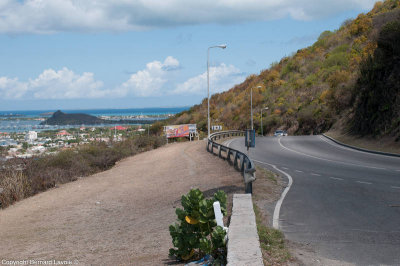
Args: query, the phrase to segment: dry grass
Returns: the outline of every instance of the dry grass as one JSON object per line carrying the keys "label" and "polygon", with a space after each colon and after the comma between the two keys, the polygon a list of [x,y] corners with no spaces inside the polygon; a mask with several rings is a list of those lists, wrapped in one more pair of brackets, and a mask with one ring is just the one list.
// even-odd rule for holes
{"label": "dry grass", "polygon": [[61,184],[77,180],[78,178],[86,176],[109,169],[118,161],[129,156],[156,148],[164,144],[165,139],[157,136],[139,136],[121,142],[113,143],[111,146],[104,143],[95,143],[79,147],[75,149],[63,150],[55,155],[51,155],[27,159],[17,159],[4,162],[0,167],[0,199],[0,207],[4,208],[15,202]]}
{"label": "dry grass", "polygon": [[0,179],[0,186],[1,190],[0,197],[0,207],[2,208],[8,206],[14,202],[22,199],[29,195],[30,191],[30,184],[26,176],[20,171],[12,171],[8,170],[3,172]]}
{"label": "dry grass", "polygon": [[116,166],[106,171],[62,185],[56,189],[52,189],[23,200],[6,209],[0,210],[0,238],[6,241],[0,241],[0,258],[13,259],[59,259],[78,260],[80,265],[174,265],[175,261],[168,258],[168,251],[172,244],[168,226],[176,220],[175,208],[180,207],[180,196],[188,192],[192,187],[199,188],[207,198],[219,190],[223,190],[229,195],[244,192],[243,177],[225,161],[218,159],[206,151],[204,141],[182,143],[170,144],[154,150],[138,154],[119,161]]}

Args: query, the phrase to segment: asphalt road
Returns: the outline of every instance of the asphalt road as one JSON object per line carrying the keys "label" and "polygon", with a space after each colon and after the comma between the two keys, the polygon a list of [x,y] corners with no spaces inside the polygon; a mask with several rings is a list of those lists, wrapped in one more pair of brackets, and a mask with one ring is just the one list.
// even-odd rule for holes
{"label": "asphalt road", "polygon": [[[255,161],[268,163],[291,176],[293,183],[284,199],[280,210],[279,221],[279,227],[289,240],[310,246],[319,255],[326,258],[362,265],[400,265],[400,157],[391,157],[361,152],[340,146],[322,136],[289,136],[287,137],[260,137],[256,139],[256,148],[250,150],[250,157]],[[243,138],[231,140],[230,147],[245,151]],[[274,170],[270,165],[261,164],[265,167]]]}

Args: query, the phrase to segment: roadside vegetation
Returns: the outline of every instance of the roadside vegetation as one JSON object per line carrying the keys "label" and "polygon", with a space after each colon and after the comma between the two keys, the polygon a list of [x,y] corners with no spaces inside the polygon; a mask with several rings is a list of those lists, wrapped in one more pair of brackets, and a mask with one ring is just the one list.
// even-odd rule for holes
{"label": "roadside vegetation", "polygon": [[[357,18],[344,21],[341,27],[334,31],[324,31],[315,43],[309,47],[299,50],[291,56],[285,57],[257,75],[251,75],[242,83],[225,92],[213,95],[210,100],[210,110],[211,120],[223,125],[225,129],[244,129],[249,127],[250,89],[253,88],[254,124],[256,131],[261,134],[260,112],[265,106],[270,109],[263,112],[263,133],[269,133],[279,128],[285,129],[291,134],[317,134],[328,131],[334,124],[340,122],[341,130],[357,135],[390,136],[398,142],[400,138],[400,122],[399,55],[399,38],[400,0],[387,0],[382,2],[377,2],[372,10],[365,14],[360,14]],[[205,133],[207,126],[207,101],[205,98],[201,103],[165,122],[174,124],[189,123],[197,123],[197,128]]]}
{"label": "roadside vegetation", "polygon": [[266,265],[281,265],[291,260],[292,258],[286,246],[286,243],[284,235],[281,231],[272,228],[265,225],[265,218],[255,203],[253,206],[256,218],[257,230],[260,242],[260,246],[262,250],[264,263]]}
{"label": "roadside vegetation", "polygon": [[170,234],[172,239],[172,243],[174,247],[169,250],[169,256],[174,258],[179,261],[186,261],[203,259],[207,258],[208,265],[226,265],[226,259],[227,253],[225,236],[226,232],[221,226],[217,226],[213,207],[213,203],[217,201],[220,203],[222,213],[225,217],[227,214],[227,194],[223,191],[217,191],[212,198],[205,199],[203,192],[198,189],[191,189],[187,194],[182,196],[181,201],[183,209],[176,208],[177,221],[169,227]]}
{"label": "roadside vegetation", "polygon": [[61,184],[77,180],[78,178],[90,175],[111,168],[117,161],[129,156],[142,152],[157,148],[165,144],[165,138],[158,136],[152,135],[150,136],[135,136],[119,142],[112,142],[109,144],[102,142],[92,143],[74,148],[63,150],[53,155],[47,155],[25,159],[14,159],[3,162],[0,162],[0,208],[4,208],[19,200],[23,199]]}
{"label": "roadside vegetation", "polygon": [[268,212],[266,206],[275,206],[276,201],[280,198],[281,192],[286,185],[283,179],[278,175],[262,167],[256,166],[257,176],[256,184],[253,188],[253,193],[252,197],[253,203],[253,208],[255,213],[256,219],[257,230],[259,238],[261,250],[263,255],[264,265],[285,265],[289,264],[295,260],[289,252],[288,244],[283,233],[279,230],[272,228],[269,222],[273,214]]}

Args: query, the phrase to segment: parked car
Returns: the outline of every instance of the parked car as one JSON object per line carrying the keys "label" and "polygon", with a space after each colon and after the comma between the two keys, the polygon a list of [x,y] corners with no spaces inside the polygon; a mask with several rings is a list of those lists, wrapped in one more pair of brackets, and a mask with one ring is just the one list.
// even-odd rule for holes
{"label": "parked car", "polygon": [[275,137],[280,136],[287,136],[288,135],[286,131],[284,130],[276,130],[274,134]]}

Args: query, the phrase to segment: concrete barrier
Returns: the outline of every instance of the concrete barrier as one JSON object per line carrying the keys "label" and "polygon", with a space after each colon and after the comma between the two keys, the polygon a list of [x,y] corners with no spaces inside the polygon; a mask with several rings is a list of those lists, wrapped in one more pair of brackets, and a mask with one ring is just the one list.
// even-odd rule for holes
{"label": "concrete barrier", "polygon": [[232,214],[228,234],[227,266],[239,266],[244,265],[249,266],[264,265],[261,252],[253,207],[251,194],[233,194],[233,203]]}

